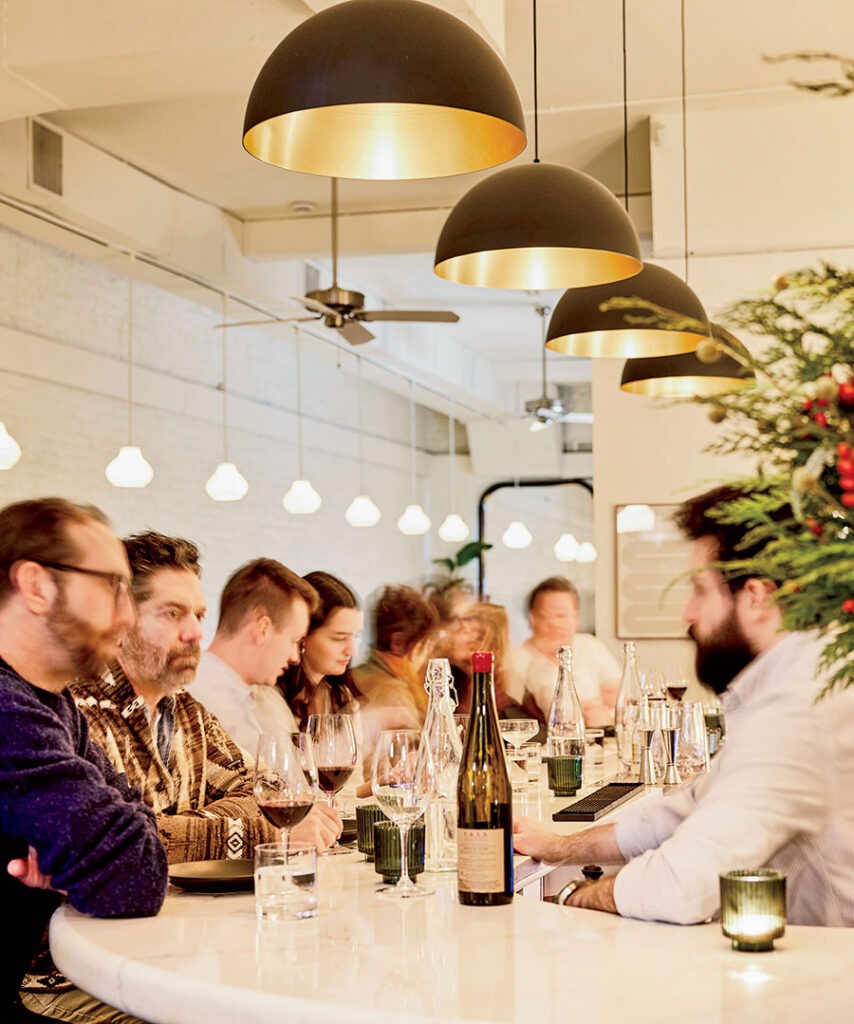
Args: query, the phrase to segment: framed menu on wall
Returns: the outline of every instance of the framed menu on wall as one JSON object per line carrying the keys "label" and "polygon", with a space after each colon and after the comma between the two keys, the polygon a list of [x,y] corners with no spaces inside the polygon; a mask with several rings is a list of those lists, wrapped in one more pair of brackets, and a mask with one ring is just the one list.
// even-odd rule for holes
{"label": "framed menu on wall", "polygon": [[622,639],[665,639],[685,637],[687,628],[681,617],[690,589],[690,579],[686,574],[690,566],[691,542],[685,539],[671,520],[677,505],[618,505],[616,509],[616,636]]}

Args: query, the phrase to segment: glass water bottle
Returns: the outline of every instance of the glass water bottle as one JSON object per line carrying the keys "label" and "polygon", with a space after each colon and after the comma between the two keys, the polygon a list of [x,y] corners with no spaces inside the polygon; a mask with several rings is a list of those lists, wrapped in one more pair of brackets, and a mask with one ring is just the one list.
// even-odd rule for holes
{"label": "glass water bottle", "polygon": [[432,754],[435,774],[434,791],[426,811],[425,866],[427,871],[454,871],[457,865],[457,788],[459,768],[462,756],[462,746],[453,716],[455,703],[451,695],[452,677],[449,661],[445,659],[429,659],[424,683],[429,699],[424,728],[424,733]]}
{"label": "glass water bottle", "polygon": [[623,646],[623,666],[621,680],[615,706],[615,735],[618,753],[624,771],[631,771],[636,762],[633,752],[637,751],[637,747],[633,742],[642,692],[639,672],[637,647],[634,641],[626,641]]}
{"label": "glass water bottle", "polygon": [[556,685],[547,720],[547,756],[585,756],[585,725],[581,705],[575,684],[572,663],[572,649],[568,645],[559,647],[557,656],[558,670]]}

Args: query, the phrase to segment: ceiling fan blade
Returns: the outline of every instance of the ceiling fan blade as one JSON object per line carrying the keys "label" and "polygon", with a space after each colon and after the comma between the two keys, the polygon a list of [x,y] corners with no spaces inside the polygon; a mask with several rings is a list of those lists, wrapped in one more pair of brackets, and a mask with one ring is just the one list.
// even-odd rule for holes
{"label": "ceiling fan blade", "polygon": [[373,340],[375,336],[357,321],[353,319],[345,319],[343,325],[337,329],[348,342],[352,345],[358,345]]}
{"label": "ceiling fan blade", "polygon": [[560,423],[579,424],[592,424],[594,420],[593,412],[575,411],[577,412],[569,412],[565,413],[559,417]]}
{"label": "ceiling fan blade", "polygon": [[423,322],[433,322],[454,323],[459,321],[459,316],[451,311],[431,310],[363,310],[356,314],[360,320],[370,321]]}
{"label": "ceiling fan blade", "polygon": [[333,308],[317,300],[306,297],[292,297],[293,301],[297,302],[311,310],[325,315],[338,316],[339,312]]}
{"label": "ceiling fan blade", "polygon": [[306,317],[272,318],[248,321],[232,322],[224,322],[213,325],[214,328],[232,328],[248,326],[257,326],[273,324],[284,324],[296,322],[303,322],[317,319],[317,316],[306,316]]}

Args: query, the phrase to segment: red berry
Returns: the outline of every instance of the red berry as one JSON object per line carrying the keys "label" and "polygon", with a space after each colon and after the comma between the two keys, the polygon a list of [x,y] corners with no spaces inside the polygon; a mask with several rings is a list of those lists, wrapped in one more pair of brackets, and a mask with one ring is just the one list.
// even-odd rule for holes
{"label": "red berry", "polygon": [[808,528],[815,536],[820,537],[823,535],[823,525],[813,518],[807,518],[806,523]]}
{"label": "red berry", "polygon": [[847,458],[840,458],[837,462],[837,468],[838,472],[841,477],[854,477],[854,460]]}
{"label": "red berry", "polygon": [[843,491],[848,492],[854,491],[854,476],[845,476],[840,478],[840,486]]}
{"label": "red berry", "polygon": [[842,609],[845,614],[854,614],[854,598],[850,598],[842,601]]}
{"label": "red berry", "polygon": [[850,445],[844,442],[837,443],[836,449],[837,455],[841,458],[847,458],[853,453]]}
{"label": "red berry", "polygon": [[803,403],[802,408],[804,412],[808,412],[812,409],[813,405],[813,401],[810,399],[806,399]]}
{"label": "red berry", "polygon": [[838,399],[839,403],[846,406],[850,406],[854,405],[854,382],[848,381],[840,384],[838,388]]}
{"label": "red berry", "polygon": [[817,399],[817,404],[822,408],[827,408],[829,404],[829,399],[821,397]]}
{"label": "red berry", "polygon": [[841,502],[844,506],[849,507],[854,507],[854,493],[850,492],[846,492],[841,495]]}
{"label": "red berry", "polygon": [[828,426],[827,415],[823,412],[817,412],[813,417],[814,422],[821,428],[825,428]]}

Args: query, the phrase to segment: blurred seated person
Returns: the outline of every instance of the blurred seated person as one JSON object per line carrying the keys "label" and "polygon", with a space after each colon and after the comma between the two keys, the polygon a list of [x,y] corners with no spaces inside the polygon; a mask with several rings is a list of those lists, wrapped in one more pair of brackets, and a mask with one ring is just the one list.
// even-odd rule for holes
{"label": "blurred seated person", "polygon": [[[363,715],[374,712],[374,727],[422,729],[426,715],[428,696],[423,684],[423,669],[429,654],[438,619],[435,609],[416,589],[405,585],[388,585],[381,591],[373,610],[373,630],[374,642],[366,660],[354,669],[352,675]],[[368,760],[370,753],[366,748],[363,759]]]}
{"label": "blurred seated person", "polygon": [[524,702],[529,694],[538,712],[537,717],[545,723],[547,719],[557,678],[557,654],[559,646],[570,645],[573,652],[573,673],[586,724],[592,727],[613,726],[616,697],[619,687],[621,670],[617,661],[604,644],[591,634],[577,632],[579,616],[579,601],[577,589],[570,580],[562,576],[554,576],[541,581],[529,594],[527,604],[531,636],[511,652],[510,660],[515,673],[511,680],[510,694],[518,701]]}
{"label": "blurred seated person", "polygon": [[437,579],[425,585],[421,593],[435,610],[437,617],[437,625],[429,654],[430,658],[450,658],[449,654],[452,638],[464,611],[474,600],[473,592],[470,584],[453,577],[446,579]]}
{"label": "blurred seated person", "polygon": [[[513,680],[513,670],[508,658],[509,646],[509,622],[506,609],[502,606],[486,602],[476,602],[467,607],[452,637],[450,659],[458,692],[457,714],[469,714],[471,709],[471,654],[477,651],[491,651],[494,655],[494,685],[496,704],[499,718],[537,718],[536,708],[529,699],[527,704],[519,702],[510,695],[521,690],[520,684]],[[532,739],[542,743],[545,739],[545,729],[541,728],[540,733]]]}
{"label": "blurred seated person", "polygon": [[[300,731],[306,731],[310,714],[353,714],[357,744],[363,746],[362,725],[359,705],[350,667],[364,623],[364,617],[358,597],[350,587],[337,577],[323,571],[313,571],[302,577],[317,593],[320,602],[311,614],[307,632],[302,643],[300,662],[287,668],[278,679],[277,686],[289,705]],[[370,779],[365,780],[360,756],[355,771],[339,796],[345,800],[370,795]]]}

